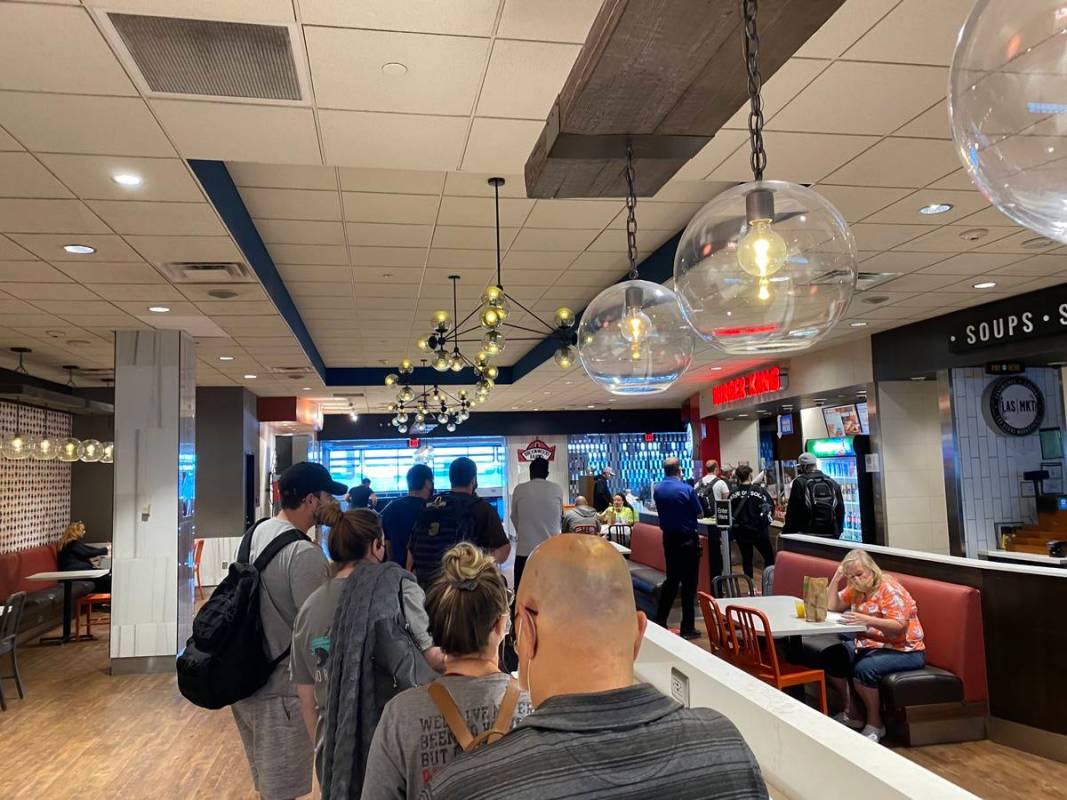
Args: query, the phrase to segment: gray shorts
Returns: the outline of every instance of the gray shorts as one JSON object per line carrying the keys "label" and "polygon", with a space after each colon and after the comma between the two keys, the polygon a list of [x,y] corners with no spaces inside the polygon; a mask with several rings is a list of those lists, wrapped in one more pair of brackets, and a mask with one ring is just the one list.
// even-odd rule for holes
{"label": "gray shorts", "polygon": [[264,800],[290,800],[310,793],[312,788],[313,746],[301,714],[299,698],[293,696],[275,696],[263,698],[252,698],[240,701],[231,707],[245,750],[255,788]]}

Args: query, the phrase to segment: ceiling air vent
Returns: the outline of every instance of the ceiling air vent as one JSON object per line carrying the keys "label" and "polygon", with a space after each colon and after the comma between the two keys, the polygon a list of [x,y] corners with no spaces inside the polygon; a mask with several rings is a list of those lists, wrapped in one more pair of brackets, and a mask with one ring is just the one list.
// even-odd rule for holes
{"label": "ceiling air vent", "polygon": [[161,265],[163,273],[172,283],[193,284],[208,284],[256,282],[256,278],[248,266],[240,262],[169,262]]}
{"label": "ceiling air vent", "polygon": [[109,13],[108,16],[152,92],[190,95],[296,101],[302,98],[291,46],[289,32],[287,27],[164,17]]}
{"label": "ceiling air vent", "polygon": [[[895,273],[874,273],[859,271],[856,277],[856,291],[866,291],[899,276]],[[843,277],[847,276],[847,270],[830,270],[816,277],[812,282],[816,284],[831,283],[836,283]]]}

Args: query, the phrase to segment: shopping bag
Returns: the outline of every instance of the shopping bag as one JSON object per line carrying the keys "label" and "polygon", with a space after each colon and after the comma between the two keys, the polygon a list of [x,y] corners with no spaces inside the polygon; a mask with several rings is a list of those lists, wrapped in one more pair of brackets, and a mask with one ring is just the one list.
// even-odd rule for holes
{"label": "shopping bag", "polygon": [[827,612],[827,594],[828,580],[824,578],[815,578],[805,576],[803,580],[803,598],[805,606],[805,619],[809,622],[821,622],[826,620]]}

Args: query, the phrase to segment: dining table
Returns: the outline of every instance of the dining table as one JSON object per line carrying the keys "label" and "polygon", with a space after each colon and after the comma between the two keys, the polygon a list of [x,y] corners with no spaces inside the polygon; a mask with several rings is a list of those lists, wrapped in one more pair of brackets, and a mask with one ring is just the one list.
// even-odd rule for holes
{"label": "dining table", "polygon": [[96,639],[91,634],[85,634],[75,637],[71,633],[71,622],[73,606],[72,591],[72,582],[78,580],[93,580],[109,575],[110,569],[90,569],[86,570],[52,571],[40,572],[27,576],[25,580],[41,582],[60,582],[63,586],[63,631],[62,636],[42,637],[39,643],[62,645],[75,639],[79,641]]}
{"label": "dining table", "polygon": [[844,623],[841,613],[828,611],[825,622],[809,622],[802,618],[798,618],[796,612],[796,603],[803,602],[801,598],[785,595],[762,595],[764,596],[725,598],[718,600],[726,608],[733,606],[753,608],[762,612],[767,618],[770,625],[772,637],[776,639],[797,637],[807,635],[864,632],[868,626],[858,623]]}

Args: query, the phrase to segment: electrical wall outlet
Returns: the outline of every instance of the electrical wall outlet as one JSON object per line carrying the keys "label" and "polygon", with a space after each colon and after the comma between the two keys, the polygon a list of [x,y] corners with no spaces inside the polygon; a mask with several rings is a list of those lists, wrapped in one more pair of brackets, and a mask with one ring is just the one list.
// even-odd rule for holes
{"label": "electrical wall outlet", "polygon": [[687,676],[676,668],[671,667],[670,687],[672,697],[682,704],[686,708],[690,707],[690,703],[689,680]]}
{"label": "electrical wall outlet", "polygon": [[223,572],[227,572],[230,562],[224,560],[224,561],[221,562],[221,568]]}

